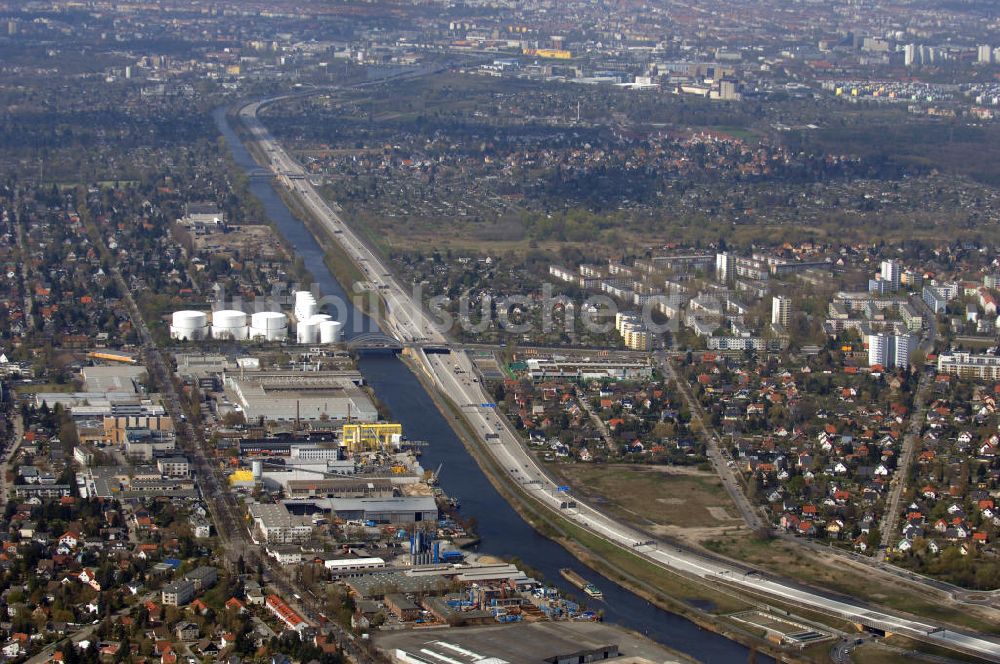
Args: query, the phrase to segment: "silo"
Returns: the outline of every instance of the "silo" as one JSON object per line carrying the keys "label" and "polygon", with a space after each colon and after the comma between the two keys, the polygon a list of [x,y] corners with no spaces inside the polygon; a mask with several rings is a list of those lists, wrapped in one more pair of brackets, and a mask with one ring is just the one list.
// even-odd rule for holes
{"label": "silo", "polygon": [[328,320],[320,323],[319,328],[319,341],[323,344],[328,344],[337,343],[340,339],[342,324],[337,321]]}
{"label": "silo", "polygon": [[308,320],[303,322],[299,322],[296,327],[297,337],[297,342],[301,344],[313,344],[317,343],[319,330],[319,324]]}
{"label": "silo", "polygon": [[213,313],[212,320],[212,336],[216,339],[222,339],[243,340],[247,339],[248,334],[247,323],[247,316],[244,312],[237,310],[220,310]]}
{"label": "silo", "polygon": [[203,312],[191,310],[182,310],[173,313],[170,329],[171,338],[181,340],[199,340],[204,339],[207,335],[207,315]]}
{"label": "silo", "polygon": [[250,330],[249,334],[251,338],[263,338],[264,340],[273,341],[284,340],[287,335],[288,318],[284,313],[267,311],[252,314]]}

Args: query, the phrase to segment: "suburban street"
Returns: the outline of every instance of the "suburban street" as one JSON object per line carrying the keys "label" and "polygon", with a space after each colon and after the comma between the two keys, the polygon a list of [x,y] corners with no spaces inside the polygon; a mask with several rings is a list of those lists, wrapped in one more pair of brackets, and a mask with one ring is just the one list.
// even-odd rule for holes
{"label": "suburban street", "polygon": [[716,431],[706,424],[700,404],[696,403],[685,381],[679,379],[673,366],[663,351],[656,353],[657,361],[670,381],[676,385],[687,405],[692,418],[703,434],[709,459],[715,472],[719,476],[740,516],[750,529],[754,531],[769,527],[761,517],[760,512],[753,507],[742,488],[741,484],[722,449],[720,439]]}
{"label": "suburban street", "polygon": [[925,371],[921,373],[913,401],[913,409],[901,445],[900,457],[894,474],[880,528],[881,541],[878,556],[880,560],[885,560],[892,545],[899,537],[900,501],[905,488],[927,410],[929,393],[932,385],[932,374]]}
{"label": "suburban street", "polygon": [[8,488],[6,482],[6,478],[7,474],[10,470],[10,463],[16,455],[23,440],[24,430],[23,420],[19,412],[14,414],[12,421],[12,436],[10,440],[8,449],[4,452],[2,466],[0,466],[0,511],[6,508],[8,500]]}

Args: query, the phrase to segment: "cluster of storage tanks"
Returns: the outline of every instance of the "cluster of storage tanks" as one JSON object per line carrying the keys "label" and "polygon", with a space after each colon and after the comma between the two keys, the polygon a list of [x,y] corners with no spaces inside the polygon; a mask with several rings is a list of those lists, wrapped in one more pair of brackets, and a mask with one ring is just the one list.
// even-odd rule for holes
{"label": "cluster of storage tanks", "polygon": [[301,344],[330,344],[338,341],[341,333],[341,323],[333,320],[331,316],[318,313],[318,306],[314,295],[309,291],[296,291],[294,299],[294,312],[297,323],[296,328],[296,341]]}
{"label": "cluster of storage tanks", "polygon": [[[195,341],[209,338],[239,341],[254,339],[270,341],[284,341],[288,335],[289,318],[285,313],[271,311],[259,312],[250,315],[238,310],[220,310],[212,313],[210,326],[207,314],[200,311],[182,310],[173,313],[170,329],[171,338],[178,340]],[[296,329],[296,341],[303,344],[331,344],[340,341],[341,323],[331,320],[331,316],[316,313],[316,301],[310,292],[304,291],[296,294],[295,310],[297,322]],[[299,297],[304,293],[308,297]]]}
{"label": "cluster of storage tanks", "polygon": [[209,326],[208,314],[200,311],[182,310],[173,313],[170,329],[172,339],[191,341],[206,339],[210,336],[216,339],[225,339],[237,341],[260,338],[270,341],[279,341],[287,338],[288,318],[284,313],[268,311],[255,313],[249,316],[244,312],[237,310],[221,310],[212,313],[211,325]]}

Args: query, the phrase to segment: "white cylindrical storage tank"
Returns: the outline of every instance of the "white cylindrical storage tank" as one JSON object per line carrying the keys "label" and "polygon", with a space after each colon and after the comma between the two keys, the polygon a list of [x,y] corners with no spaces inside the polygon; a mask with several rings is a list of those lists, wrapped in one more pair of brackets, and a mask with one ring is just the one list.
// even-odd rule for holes
{"label": "white cylindrical storage tank", "polygon": [[314,344],[318,341],[319,325],[320,324],[308,321],[298,323],[296,328],[297,336],[297,342],[301,344]]}
{"label": "white cylindrical storage tank", "polygon": [[258,312],[251,315],[250,337],[255,339],[259,337],[270,341],[282,340],[286,338],[287,332],[288,319],[285,314],[278,312]]}
{"label": "white cylindrical storage tank", "polygon": [[225,327],[221,328],[214,325],[211,327],[212,338],[222,340],[232,340],[236,341],[247,340],[249,336],[249,329],[246,325],[239,327]]}
{"label": "white cylindrical storage tank", "polygon": [[300,303],[297,306],[295,311],[297,320],[302,321],[306,321],[317,314],[317,305],[315,301],[305,301]]}
{"label": "white cylindrical storage tank", "polygon": [[263,330],[273,330],[286,329],[288,324],[288,318],[284,313],[278,312],[266,311],[252,314],[251,319],[251,325],[255,328]]}
{"label": "white cylindrical storage tank", "polygon": [[320,323],[319,328],[320,343],[327,344],[337,343],[340,339],[342,324],[337,321],[328,320]]}
{"label": "white cylindrical storage tank", "polygon": [[308,319],[310,322],[319,324],[325,321],[328,321],[332,319],[332,316],[327,314],[316,314]]}
{"label": "white cylindrical storage tank", "polygon": [[213,313],[212,318],[212,338],[221,339],[245,340],[248,334],[247,325],[247,315],[243,311],[235,310],[220,310]]}
{"label": "white cylindrical storage tank", "polygon": [[207,334],[207,315],[203,312],[192,310],[181,310],[173,313],[170,329],[171,338],[181,340],[197,340],[204,339]]}
{"label": "white cylindrical storage tank", "polygon": [[294,299],[294,312],[297,322],[307,321],[318,312],[318,306],[315,297],[311,291],[296,291]]}
{"label": "white cylindrical storage tank", "polygon": [[263,462],[260,460],[254,460],[252,463],[252,475],[255,480],[259,480],[262,478],[263,466]]}

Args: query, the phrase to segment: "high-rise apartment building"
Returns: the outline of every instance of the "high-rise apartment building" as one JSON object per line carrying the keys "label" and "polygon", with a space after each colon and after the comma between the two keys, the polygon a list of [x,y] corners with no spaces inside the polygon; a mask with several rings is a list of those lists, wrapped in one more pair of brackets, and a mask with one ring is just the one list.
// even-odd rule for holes
{"label": "high-rise apartment building", "polygon": [[716,253],[716,278],[718,282],[726,283],[735,276],[735,271],[736,255],[727,252]]}
{"label": "high-rise apartment building", "polygon": [[881,262],[881,279],[888,284],[889,290],[894,291],[898,291],[900,287],[902,272],[902,267],[896,260],[885,260]]}
{"label": "high-rise apartment building", "polygon": [[772,325],[779,325],[786,328],[789,324],[791,316],[791,299],[783,295],[778,295],[773,297],[772,302],[772,306],[771,321]]}
{"label": "high-rise apartment building", "polygon": [[879,333],[868,335],[868,348],[869,366],[881,366],[886,369],[897,368],[905,368],[909,366],[911,356],[914,349],[913,337],[909,335],[898,335]]}

